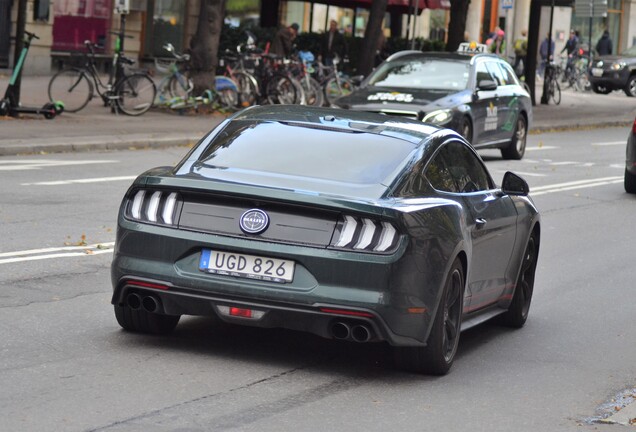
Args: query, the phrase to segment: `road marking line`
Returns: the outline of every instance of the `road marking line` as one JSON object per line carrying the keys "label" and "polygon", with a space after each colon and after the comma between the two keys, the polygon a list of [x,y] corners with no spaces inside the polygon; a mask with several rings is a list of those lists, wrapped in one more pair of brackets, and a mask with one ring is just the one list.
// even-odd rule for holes
{"label": "road marking line", "polygon": [[556,188],[567,187],[577,185],[583,185],[589,183],[596,183],[600,182],[613,181],[623,179],[623,177],[612,176],[614,177],[608,177],[593,179],[584,180],[569,182],[550,185],[543,186],[533,187],[533,190],[544,190]]}
{"label": "road marking line", "polygon": [[591,180],[565,183],[531,188],[531,196],[537,196],[557,192],[561,192],[579,189],[622,183],[624,181],[623,177],[608,177],[606,178],[602,178]]}
{"label": "road marking line", "polygon": [[116,160],[90,160],[76,161],[54,160],[23,161],[17,160],[0,160],[0,171],[34,170],[43,168],[64,166],[79,165],[101,164],[116,163],[120,162]]}
{"label": "road marking line", "polygon": [[108,242],[82,246],[71,246],[48,248],[35,249],[0,253],[0,264],[6,264],[13,263],[58,258],[65,258],[98,255],[113,252],[114,242]]}
{"label": "road marking line", "polygon": [[622,140],[624,141],[605,142],[597,143],[591,143],[592,146],[609,146],[622,145],[626,145],[627,140]]}
{"label": "road marking line", "polygon": [[52,181],[29,183],[22,183],[21,186],[55,186],[59,185],[80,184],[96,183],[101,182],[124,181],[124,180],[129,181],[133,180],[138,176],[118,176],[116,177],[104,177],[98,178],[76,179],[70,180]]}
{"label": "road marking line", "polygon": [[557,149],[560,147],[552,146],[543,146],[539,147],[526,147],[526,151],[530,151],[547,150]]}

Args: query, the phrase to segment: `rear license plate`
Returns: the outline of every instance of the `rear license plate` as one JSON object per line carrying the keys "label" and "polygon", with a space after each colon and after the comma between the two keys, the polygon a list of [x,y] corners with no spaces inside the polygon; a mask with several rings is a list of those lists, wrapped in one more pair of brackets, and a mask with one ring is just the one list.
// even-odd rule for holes
{"label": "rear license plate", "polygon": [[592,68],[592,75],[596,77],[601,77],[603,74],[603,69],[599,68]]}
{"label": "rear license plate", "polygon": [[201,254],[199,269],[204,272],[222,275],[238,277],[281,283],[287,283],[293,280],[295,265],[294,261],[277,259],[266,257],[219,251],[204,249]]}

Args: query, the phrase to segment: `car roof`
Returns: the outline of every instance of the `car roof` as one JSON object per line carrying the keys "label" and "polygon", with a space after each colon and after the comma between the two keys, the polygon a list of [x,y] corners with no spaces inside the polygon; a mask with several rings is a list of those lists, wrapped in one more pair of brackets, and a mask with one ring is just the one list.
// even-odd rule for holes
{"label": "car roof", "polygon": [[266,106],[254,106],[241,111],[231,117],[231,121],[247,121],[256,123],[271,122],[285,123],[312,129],[363,132],[405,140],[417,145],[439,130],[437,127],[413,120],[362,111],[356,111],[337,108],[327,108],[297,105],[268,105]]}
{"label": "car roof", "polygon": [[435,58],[459,61],[464,61],[469,63],[473,63],[478,59],[486,58],[489,59],[501,60],[501,58],[494,54],[488,53],[470,54],[466,54],[454,52],[425,52],[408,50],[398,52],[390,56],[386,61],[388,62],[404,58],[412,59],[423,58]]}

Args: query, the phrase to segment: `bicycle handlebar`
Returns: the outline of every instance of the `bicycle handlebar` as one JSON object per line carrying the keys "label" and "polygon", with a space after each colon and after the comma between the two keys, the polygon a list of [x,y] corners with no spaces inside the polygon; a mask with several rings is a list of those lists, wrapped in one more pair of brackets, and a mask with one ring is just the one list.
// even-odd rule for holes
{"label": "bicycle handlebar", "polygon": [[36,34],[26,31],[24,31],[24,35],[25,34],[31,39],[40,39]]}

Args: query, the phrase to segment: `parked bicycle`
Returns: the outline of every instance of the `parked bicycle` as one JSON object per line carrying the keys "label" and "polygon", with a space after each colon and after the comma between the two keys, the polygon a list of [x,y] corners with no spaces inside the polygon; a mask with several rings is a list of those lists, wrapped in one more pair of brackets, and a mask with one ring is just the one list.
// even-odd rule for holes
{"label": "parked bicycle", "polygon": [[167,74],[163,77],[158,86],[158,93],[155,101],[155,105],[173,109],[198,108],[203,105],[209,105],[215,109],[226,110],[237,110],[239,103],[237,84],[227,77],[223,76],[215,76],[215,89],[208,89],[201,95],[194,95],[194,85],[189,76],[189,67],[190,55],[186,53],[182,54],[177,53],[172,44],[168,43],[162,47],[172,55],[172,59],[155,59],[156,70]]}
{"label": "parked bicycle", "polygon": [[551,99],[556,105],[559,105],[561,101],[561,91],[560,86],[558,82],[559,66],[552,62],[547,64],[546,64],[544,76],[544,86],[547,87],[547,97],[548,103]]}
{"label": "parked bicycle", "polygon": [[51,101],[61,100],[65,105],[65,110],[69,112],[77,112],[84,108],[97,93],[101,98],[105,106],[109,106],[115,113],[122,112],[128,115],[137,116],[146,112],[152,107],[156,94],[156,87],[152,79],[147,72],[136,71],[132,72],[127,70],[127,66],[134,65],[134,61],[126,57],[119,49],[124,34],[116,33],[118,37],[113,62],[114,67],[110,71],[108,81],[103,82],[96,67],[95,50],[99,46],[87,40],[85,44],[87,51],[84,57],[85,64],[80,67],[73,67],[64,69],[55,74],[51,79],[48,86],[48,94]]}

